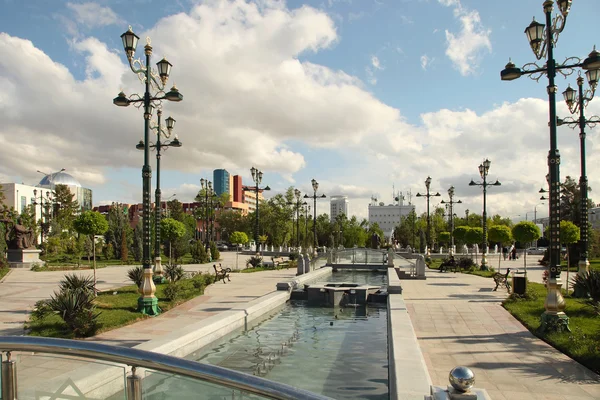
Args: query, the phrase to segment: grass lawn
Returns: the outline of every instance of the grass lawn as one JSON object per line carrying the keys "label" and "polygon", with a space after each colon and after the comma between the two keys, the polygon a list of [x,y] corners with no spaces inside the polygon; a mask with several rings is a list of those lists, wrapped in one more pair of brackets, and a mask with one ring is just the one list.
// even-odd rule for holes
{"label": "grass lawn", "polygon": [[[100,327],[97,333],[99,333],[121,327],[149,317],[137,312],[137,301],[140,296],[137,286],[130,285],[112,291],[99,294],[96,300],[98,309],[101,313],[98,319]],[[25,327],[30,330],[29,335],[62,338],[73,338],[73,334],[67,330],[66,326],[60,317],[55,314],[50,314],[39,320],[31,318]],[[164,294],[167,284],[157,284],[155,296],[159,299],[158,305],[164,312],[190,299],[203,294],[205,286],[194,285],[194,279],[186,279],[177,282],[182,287],[180,297],[174,301],[169,301]]]}
{"label": "grass lawn", "polygon": [[[472,271],[463,271],[463,274],[464,273],[485,277],[491,277],[494,275],[495,271],[484,271],[477,269],[476,269]],[[442,260],[443,259],[432,259],[430,265],[429,263],[429,268],[438,270],[440,267]]]}
{"label": "grass lawn", "polygon": [[600,316],[596,315],[591,307],[586,304],[584,300],[569,297],[565,297],[566,305],[565,313],[569,316],[571,332],[538,334],[537,330],[540,325],[540,317],[544,310],[544,302],[547,291],[544,285],[528,282],[528,291],[531,295],[529,299],[521,299],[515,300],[510,298],[504,301],[503,306],[535,335],[569,356],[597,373],[600,373]]}
{"label": "grass lawn", "polygon": [[0,280],[6,276],[10,270],[8,267],[0,267]]}

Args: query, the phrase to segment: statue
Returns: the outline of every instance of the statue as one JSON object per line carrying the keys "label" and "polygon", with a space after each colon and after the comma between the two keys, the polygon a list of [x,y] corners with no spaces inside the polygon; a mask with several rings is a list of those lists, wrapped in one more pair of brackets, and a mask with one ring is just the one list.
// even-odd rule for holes
{"label": "statue", "polygon": [[12,220],[8,219],[4,219],[0,220],[0,222],[4,222],[7,226],[13,225],[12,229],[7,229],[5,238],[7,243],[8,249],[29,249],[34,247],[35,237],[33,229],[25,227],[22,223],[22,219],[19,217],[16,224]]}
{"label": "statue", "polygon": [[371,248],[374,249],[379,249],[380,247],[381,240],[378,234],[374,233],[373,234],[371,237]]}

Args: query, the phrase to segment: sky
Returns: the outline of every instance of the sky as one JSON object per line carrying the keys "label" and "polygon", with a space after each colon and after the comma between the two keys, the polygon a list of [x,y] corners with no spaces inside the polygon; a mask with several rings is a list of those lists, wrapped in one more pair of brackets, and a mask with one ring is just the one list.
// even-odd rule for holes
{"label": "sky", "polygon": [[[364,219],[371,196],[389,205],[396,189],[422,213],[426,211],[426,200],[414,196],[425,191],[424,179],[431,176],[431,191],[443,194],[430,200],[432,210],[454,185],[457,215],[482,212],[482,187],[468,187],[470,180],[481,181],[477,167],[486,158],[491,161],[488,179],[503,185],[488,188],[487,213],[517,219],[548,216],[547,204],[541,205],[539,189],[545,185],[549,144],[547,78],[535,81],[526,77],[510,82],[500,81],[500,72],[510,58],[518,66],[536,61],[523,32],[533,16],[543,22],[542,1],[420,0],[179,0],[175,1],[129,0],[82,1],[0,0],[0,165],[0,182],[35,184],[43,177],[36,170],[51,172],[64,169],[93,191],[94,204],[141,203],[141,170],[144,154],[134,148],[144,132],[143,113],[140,109],[115,107],[111,101],[119,92],[143,94],[144,87],[130,69],[119,37],[131,26],[140,39],[135,58],[141,57],[148,36],[154,49],[152,66],[164,56],[173,64],[167,88],[175,83],[185,99],[180,103],[163,103],[163,119],[170,115],[177,121],[174,130],[184,147],[168,149],[161,157],[161,187],[164,198],[174,194],[182,202],[193,201],[202,177],[212,180],[212,170],[222,168],[243,177],[244,184],[252,185],[250,167],[258,168],[275,195],[292,186],[312,195],[311,178],[319,182],[319,194],[349,196],[350,213]],[[555,48],[557,63],[574,56],[585,58],[595,44],[593,35],[600,13],[596,0],[576,0]],[[565,126],[557,128],[562,180],[568,175],[580,179],[579,132]],[[594,189],[600,190],[599,129],[588,129],[586,144],[590,197],[597,202]],[[568,77],[558,76],[557,112],[560,117],[571,116],[560,94],[570,85],[576,87],[577,72]],[[593,99],[585,110],[587,116],[600,115],[600,102]],[[318,213],[329,212],[329,201],[319,200]],[[151,166],[155,169],[155,153],[151,154]]]}

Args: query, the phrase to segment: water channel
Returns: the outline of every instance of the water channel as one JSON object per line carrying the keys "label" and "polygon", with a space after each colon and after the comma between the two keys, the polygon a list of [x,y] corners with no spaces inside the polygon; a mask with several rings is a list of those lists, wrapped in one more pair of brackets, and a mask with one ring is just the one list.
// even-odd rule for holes
{"label": "water channel", "polygon": [[[366,306],[328,307],[308,307],[305,300],[292,300],[276,313],[267,317],[244,332],[234,332],[215,343],[212,347],[190,354],[187,358],[260,376],[337,399],[389,399],[388,388],[387,315],[386,304],[370,304]],[[326,282],[350,282],[386,286],[386,275],[382,273],[356,272],[335,272]]]}

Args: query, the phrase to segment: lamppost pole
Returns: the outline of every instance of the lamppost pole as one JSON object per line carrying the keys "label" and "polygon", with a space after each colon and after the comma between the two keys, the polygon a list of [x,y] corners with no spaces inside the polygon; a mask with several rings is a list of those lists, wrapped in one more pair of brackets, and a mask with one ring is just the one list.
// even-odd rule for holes
{"label": "lamppost pole", "polygon": [[311,206],[306,202],[304,202],[305,206],[305,238],[304,245],[306,246],[308,245],[307,241],[308,237],[308,220],[310,212]]}
{"label": "lamppost pole", "polygon": [[319,188],[319,183],[315,179],[311,179],[311,184],[314,192],[312,196],[308,196],[308,194],[305,194],[304,198],[313,198],[313,250],[315,257],[317,253],[317,245],[316,224],[316,213],[317,209],[316,204],[317,198],[326,198],[325,194],[320,195],[322,196],[317,196],[318,186]]}
{"label": "lamppost pole", "polygon": [[145,85],[145,91],[143,96],[135,94],[128,97],[121,91],[113,101],[114,105],[126,107],[133,103],[137,108],[144,106],[144,164],[142,168],[143,214],[143,257],[144,279],[140,288],[141,296],[138,300],[138,310],[144,314],[153,315],[159,314],[158,301],[154,294],[156,289],[152,280],[150,225],[150,196],[152,171],[149,162],[149,142],[150,120],[155,103],[164,100],[179,102],[184,98],[174,85],[169,92],[165,93],[164,89],[169,76],[172,64],[164,58],[157,63],[157,71],[152,70],[150,63],[152,52],[150,38],[145,39],[147,43],[144,47],[145,63],[140,59],[134,59],[135,51],[139,37],[133,33],[130,26],[128,31],[121,35],[122,40],[130,68],[140,79]]}
{"label": "lamppost pole", "polygon": [[209,201],[208,203],[209,192],[212,188],[212,183],[206,179],[202,178],[200,181],[202,190],[204,191],[204,199],[203,206],[204,210],[203,221],[204,241],[205,249],[209,250],[209,220],[208,222],[209,214]]}
{"label": "lamppost pole", "polygon": [[450,217],[450,223],[451,245],[451,249],[448,253],[453,254],[454,250],[454,238],[453,234],[454,228],[454,218],[453,205],[456,204],[462,204],[461,200],[456,201],[452,201],[455,193],[455,189],[453,185],[448,189],[449,201],[445,202],[447,201],[442,200],[441,203],[449,205]]}
{"label": "lamppost pole", "polygon": [[571,74],[575,68],[580,67],[589,71],[594,71],[600,69],[600,53],[593,50],[583,62],[577,57],[569,57],[561,64],[557,64],[554,58],[554,46],[565,26],[567,17],[570,11],[572,0],[556,0],[560,13],[552,19],[553,1],[547,0],[542,3],[545,15],[545,25],[534,21],[524,30],[537,60],[546,59],[545,65],[540,66],[535,63],[525,64],[522,68],[518,68],[510,61],[501,72],[501,80],[514,80],[523,75],[528,75],[537,81],[546,73],[549,83],[547,88],[549,99],[549,114],[550,148],[548,155],[549,179],[549,210],[550,232],[548,292],[545,303],[545,310],[541,317],[542,321],[540,328],[542,332],[548,329],[557,330],[569,329],[568,325],[569,319],[564,312],[565,302],[561,294],[560,239],[560,176],[559,172],[560,156],[557,146],[556,92],[555,79],[557,71],[566,76]]}
{"label": "lamppost pole", "polygon": [[481,264],[481,270],[488,270],[487,263],[486,255],[487,251],[487,209],[487,186],[500,186],[501,184],[498,180],[491,184],[487,182],[487,178],[491,162],[490,160],[486,159],[480,164],[478,168],[483,182],[475,182],[472,180],[470,181],[469,186],[481,186],[483,189],[483,212],[482,216],[483,230],[483,244]]}
{"label": "lamppost pole", "polygon": [[255,225],[254,238],[257,254],[259,247],[259,193],[263,191],[267,191],[271,189],[268,185],[263,188],[258,187],[262,183],[263,172],[259,170],[253,166],[251,169],[252,178],[255,184],[255,187],[244,186],[243,188],[246,190],[254,190],[256,198],[255,219]]}
{"label": "lamppost pole", "polygon": [[562,94],[568,106],[569,110],[572,114],[579,114],[578,120],[571,117],[563,119],[557,118],[557,126],[566,125],[574,129],[579,126],[580,150],[580,168],[581,170],[579,183],[581,200],[580,209],[580,253],[578,267],[578,273],[582,273],[589,270],[588,249],[588,183],[586,171],[586,153],[585,142],[586,136],[585,129],[586,125],[593,127],[600,122],[600,117],[594,115],[588,119],[585,118],[584,109],[593,98],[600,76],[600,70],[587,70],[586,74],[590,88],[584,91],[583,86],[584,80],[580,75],[577,79],[578,93],[569,86]]}
{"label": "lamppost pole", "polygon": [[306,205],[306,202],[302,203],[301,200],[301,194],[300,190],[296,189],[295,188],[294,193],[296,199],[295,203],[291,203],[291,204],[295,205],[296,211],[296,248],[299,248],[299,222],[300,206],[305,205]]}
{"label": "lamppost pole", "polygon": [[182,143],[178,139],[176,135],[173,140],[161,141],[161,135],[168,139],[170,138],[176,121],[171,117],[166,118],[166,131],[161,124],[162,110],[160,107],[157,111],[157,122],[156,126],[150,125],[150,129],[156,131],[156,142],[146,146],[144,141],[141,140],[135,147],[139,150],[145,150],[146,147],[151,148],[156,150],[156,161],[157,165],[156,170],[155,208],[155,238],[154,257],[155,261],[154,270],[154,277],[153,279],[155,283],[164,283],[163,272],[160,253],[160,225],[162,217],[161,188],[160,190],[160,161],[162,156],[161,151],[164,147],[165,152],[170,147],[181,147]]}
{"label": "lamppost pole", "polygon": [[441,196],[439,192],[437,192],[434,194],[430,194],[430,189],[431,179],[429,175],[425,181],[426,191],[425,195],[418,193],[417,192],[416,197],[426,197],[427,207],[427,235],[426,239],[427,243],[427,256],[430,256],[431,244],[430,220],[430,197],[434,197]]}

